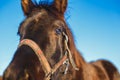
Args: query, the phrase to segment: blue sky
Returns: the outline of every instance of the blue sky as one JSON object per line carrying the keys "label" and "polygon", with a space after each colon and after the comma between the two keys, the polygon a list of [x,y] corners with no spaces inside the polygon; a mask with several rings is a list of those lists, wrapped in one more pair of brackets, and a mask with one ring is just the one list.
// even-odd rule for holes
{"label": "blue sky", "polygon": [[[67,20],[71,29],[73,33],[75,38],[75,42],[78,49],[81,53],[83,57],[84,57],[86,61],[94,61],[98,59],[105,59],[111,61],[119,70],[120,72],[120,0],[69,0],[69,6],[67,12],[67,17],[70,16]],[[0,74],[1,76],[4,70],[8,65],[12,58],[17,47],[19,40],[19,36],[17,36],[17,33],[18,27],[20,23],[24,18],[24,15],[23,15],[20,3],[20,0],[0,0],[0,44],[0,57],[1,55],[0,62]]]}

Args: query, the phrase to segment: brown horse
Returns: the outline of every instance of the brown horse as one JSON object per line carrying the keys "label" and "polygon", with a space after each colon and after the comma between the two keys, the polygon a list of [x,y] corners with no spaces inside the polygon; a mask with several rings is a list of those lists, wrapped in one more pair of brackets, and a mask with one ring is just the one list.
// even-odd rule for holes
{"label": "brown horse", "polygon": [[87,63],[83,58],[76,48],[75,46],[73,37],[71,32],[65,21],[64,16],[67,6],[67,0],[55,0],[51,3],[47,2],[42,2],[39,4],[30,0],[22,0],[22,8],[26,17],[26,18],[21,24],[19,28],[18,33],[20,36],[20,43],[11,62],[5,71],[3,76],[3,80],[120,80],[120,76],[118,70],[109,61],[103,60],[99,60],[95,62]]}

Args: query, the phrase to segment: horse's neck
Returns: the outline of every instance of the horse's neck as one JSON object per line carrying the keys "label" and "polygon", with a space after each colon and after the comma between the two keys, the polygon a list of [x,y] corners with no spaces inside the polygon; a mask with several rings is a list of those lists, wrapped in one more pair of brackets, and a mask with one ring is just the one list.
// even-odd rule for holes
{"label": "horse's neck", "polygon": [[78,51],[76,50],[74,54],[73,53],[75,61],[75,62],[78,68],[80,68],[86,64],[85,60],[84,59]]}
{"label": "horse's neck", "polygon": [[[75,50],[73,55],[74,57],[74,58],[77,68],[79,68],[79,71],[76,71],[74,70],[76,74],[76,77],[82,77],[79,79],[75,79],[78,80],[82,80],[83,78],[83,74],[82,76],[83,69],[86,64],[85,60],[84,59],[79,52],[80,51]],[[79,75],[78,76],[78,74],[79,74]]]}

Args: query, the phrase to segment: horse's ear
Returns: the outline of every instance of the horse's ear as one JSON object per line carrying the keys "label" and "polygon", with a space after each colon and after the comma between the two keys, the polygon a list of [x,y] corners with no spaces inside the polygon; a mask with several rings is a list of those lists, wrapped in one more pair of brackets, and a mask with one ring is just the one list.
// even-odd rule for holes
{"label": "horse's ear", "polygon": [[30,0],[22,0],[21,3],[23,11],[26,16],[30,13],[35,6],[33,2]]}
{"label": "horse's ear", "polygon": [[62,13],[63,15],[66,10],[68,2],[68,0],[55,0],[54,3],[54,5],[58,12]]}

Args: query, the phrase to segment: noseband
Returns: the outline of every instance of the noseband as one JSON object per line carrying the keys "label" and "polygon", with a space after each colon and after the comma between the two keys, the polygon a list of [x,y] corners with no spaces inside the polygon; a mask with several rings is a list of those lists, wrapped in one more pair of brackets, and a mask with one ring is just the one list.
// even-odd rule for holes
{"label": "noseband", "polygon": [[54,65],[55,66],[51,68],[44,54],[39,46],[33,41],[29,39],[23,39],[20,43],[18,47],[18,48],[22,46],[22,45],[26,45],[33,49],[33,50],[37,56],[41,64],[43,70],[45,74],[45,76],[44,80],[50,80],[53,73],[54,74],[58,68],[64,64],[66,64],[66,68],[64,74],[66,74],[69,66],[69,63],[71,63],[71,64],[75,70],[79,70],[76,66],[76,65],[72,57],[72,55],[70,49],[68,47],[68,37],[63,31],[63,35],[65,38],[64,42],[66,49],[66,50],[65,54],[62,58],[58,63]]}

